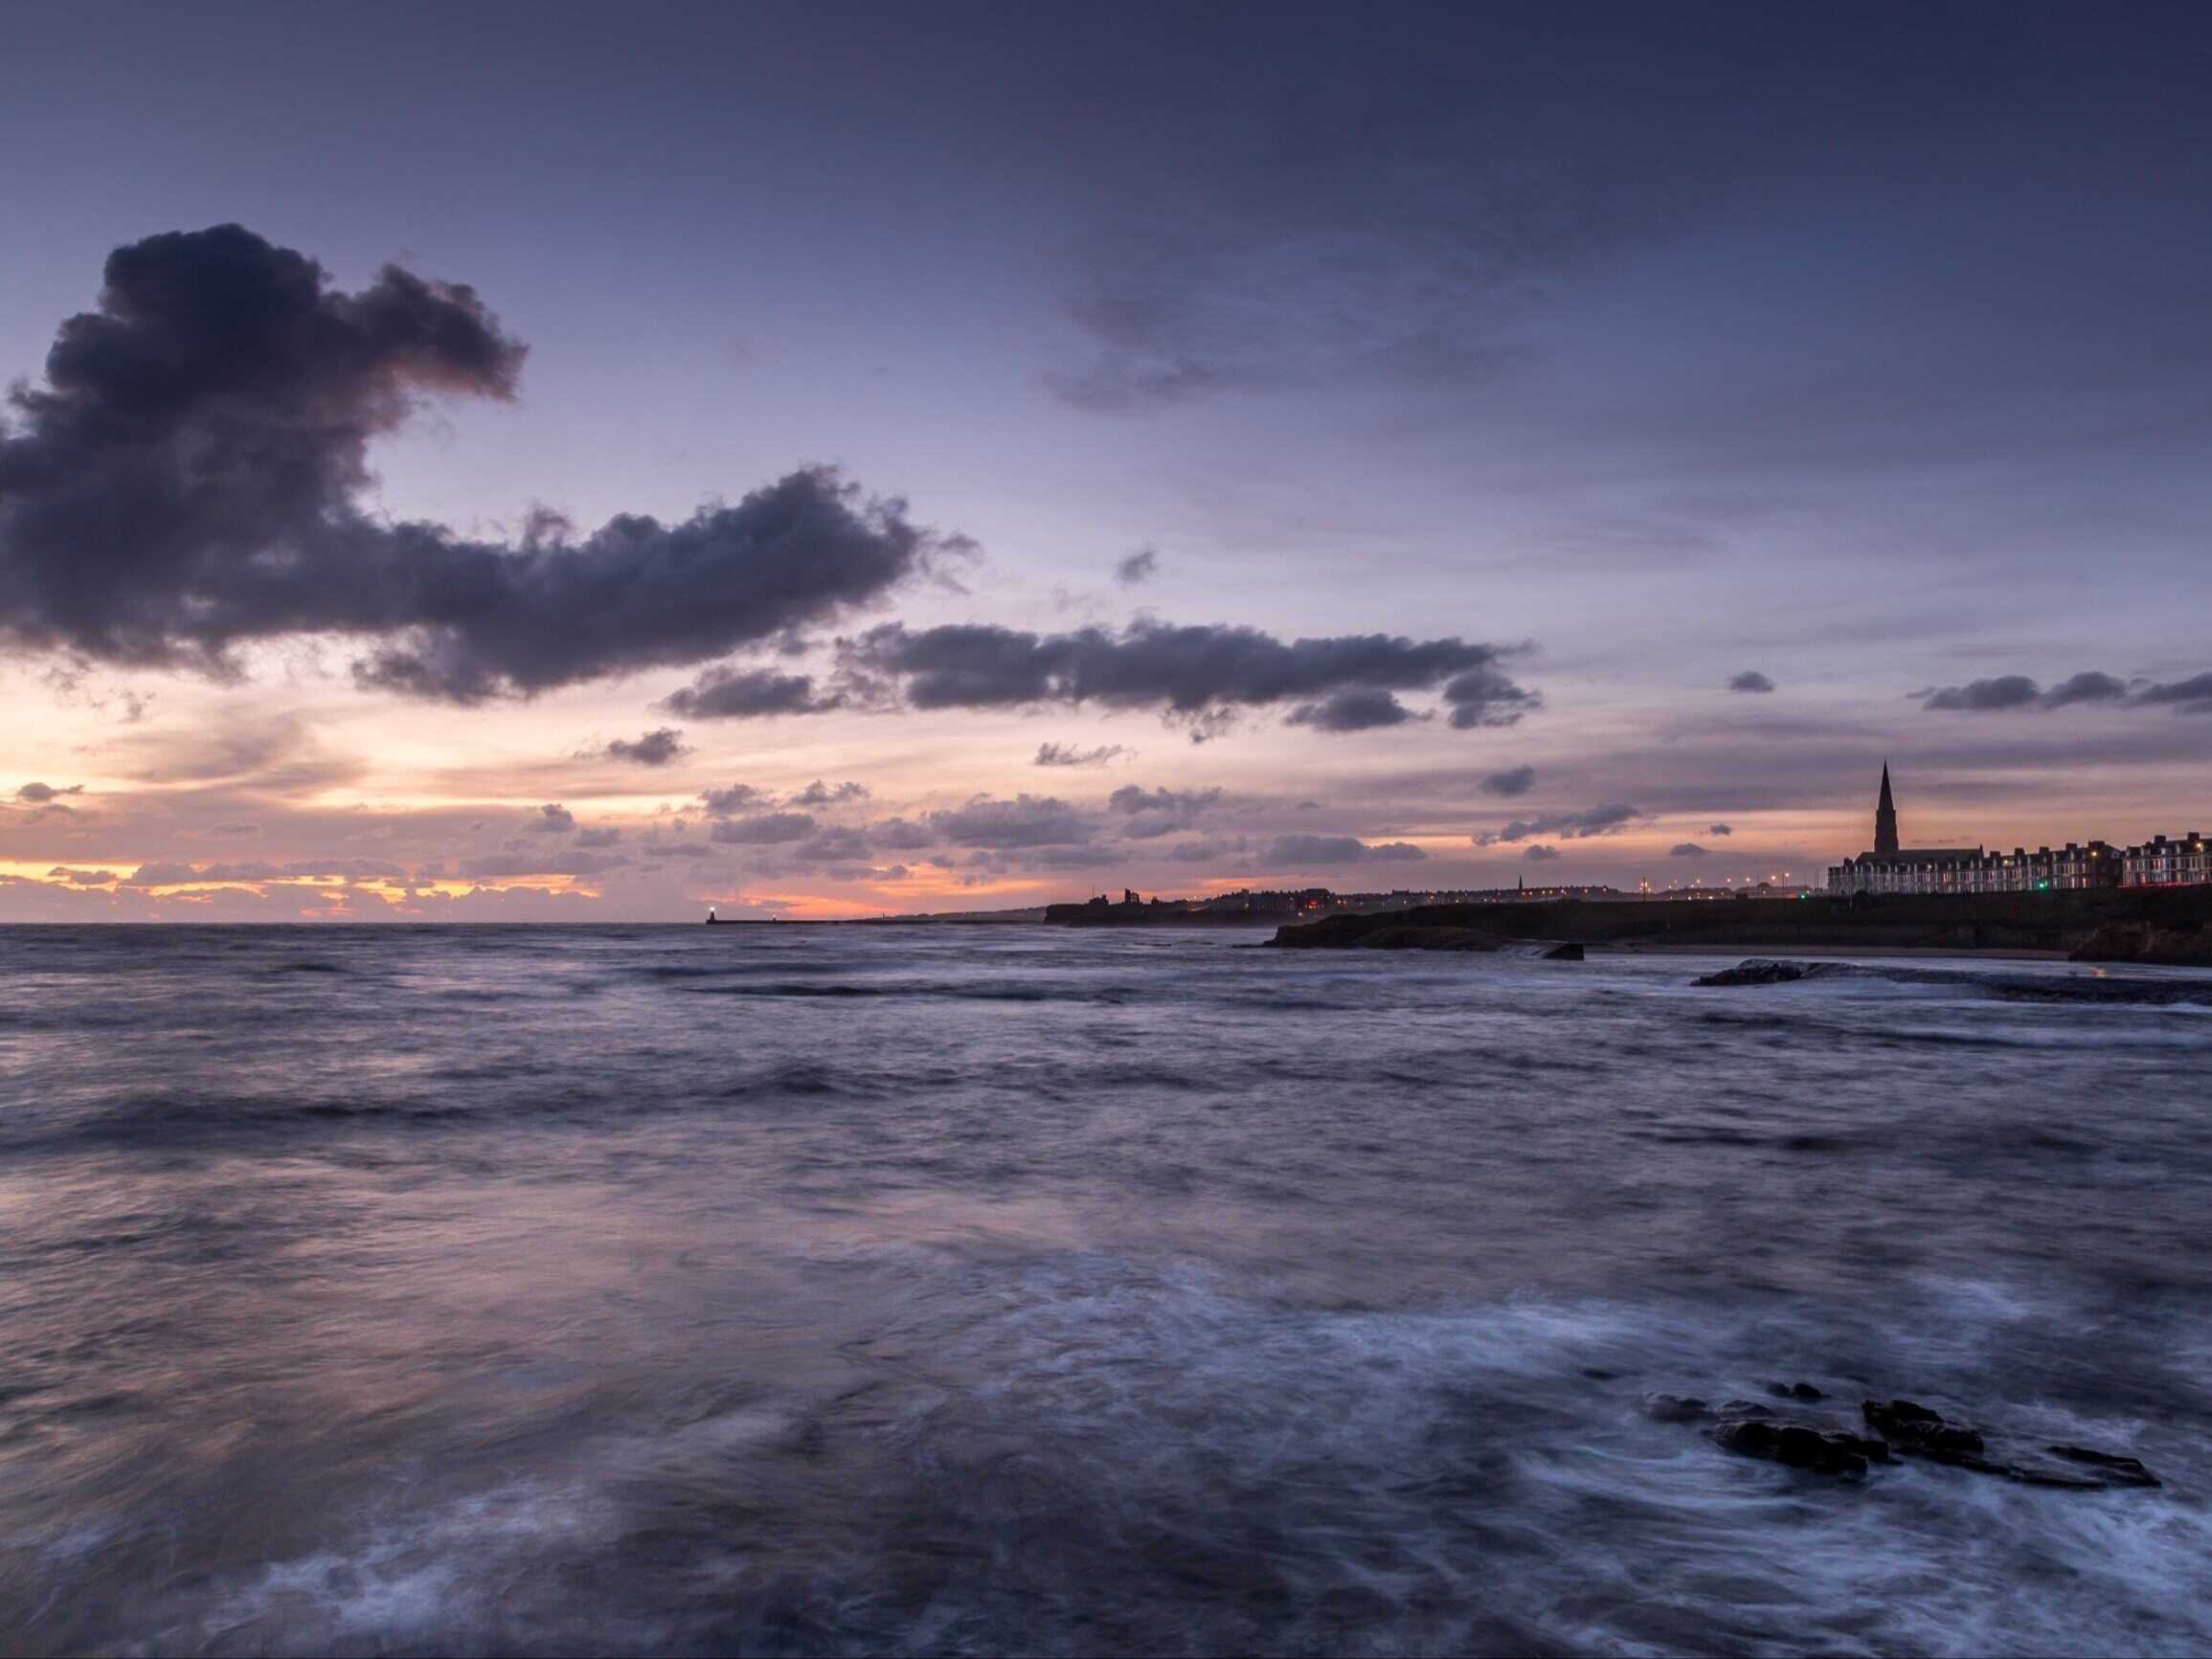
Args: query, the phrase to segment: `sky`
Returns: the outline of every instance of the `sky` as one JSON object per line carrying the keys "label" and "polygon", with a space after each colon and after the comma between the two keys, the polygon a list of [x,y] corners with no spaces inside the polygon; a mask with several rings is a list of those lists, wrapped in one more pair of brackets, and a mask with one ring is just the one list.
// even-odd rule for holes
{"label": "sky", "polygon": [[2212,15],[2200,7],[15,7],[0,75],[8,258],[0,323],[0,920],[675,920],[991,909],[1112,893],[1803,881],[1868,844],[1879,769],[1891,765],[1907,841],[2011,847],[2212,829]]}

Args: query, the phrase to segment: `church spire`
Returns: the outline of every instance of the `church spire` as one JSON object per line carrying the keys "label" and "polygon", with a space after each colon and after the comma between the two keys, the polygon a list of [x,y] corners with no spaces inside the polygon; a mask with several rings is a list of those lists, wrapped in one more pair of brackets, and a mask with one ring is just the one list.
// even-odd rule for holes
{"label": "church spire", "polygon": [[1874,850],[1876,854],[1895,854],[1900,848],[1896,815],[1888,769],[1885,761],[1875,821]]}

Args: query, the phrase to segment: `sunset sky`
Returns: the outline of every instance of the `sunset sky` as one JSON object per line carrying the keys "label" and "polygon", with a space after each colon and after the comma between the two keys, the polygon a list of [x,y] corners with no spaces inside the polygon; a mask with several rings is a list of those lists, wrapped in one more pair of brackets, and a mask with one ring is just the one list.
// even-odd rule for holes
{"label": "sunset sky", "polygon": [[1890,762],[1908,842],[2011,845],[2212,829],[2212,15],[2200,7],[701,8],[16,8],[0,71],[9,255],[0,301],[0,919],[661,919],[994,908],[1114,892],[1801,879],[1866,844],[1879,767]]}

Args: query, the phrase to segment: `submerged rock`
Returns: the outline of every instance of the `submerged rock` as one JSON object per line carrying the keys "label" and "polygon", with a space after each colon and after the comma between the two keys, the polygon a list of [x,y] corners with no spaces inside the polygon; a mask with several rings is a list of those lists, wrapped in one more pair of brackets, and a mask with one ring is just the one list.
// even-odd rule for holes
{"label": "submerged rock", "polygon": [[1870,1461],[1889,1461],[1888,1448],[1882,1441],[1803,1424],[1779,1422],[1765,1416],[1725,1421],[1713,1432],[1714,1441],[1727,1450],[1815,1472],[1853,1478],[1863,1477]]}
{"label": "submerged rock", "polygon": [[1993,1455],[1982,1435],[1911,1401],[1894,1400],[1885,1404],[1871,1401],[1862,1402],[1862,1417],[1899,1452],[2026,1484],[2073,1490],[2159,1486],[2158,1480],[2138,1459],[2079,1446],[2054,1445],[2042,1448],[2002,1448],[2002,1455]]}
{"label": "submerged rock", "polygon": [[2050,1454],[2094,1470],[2106,1477],[2104,1484],[2156,1487],[2162,1483],[2136,1458],[2061,1444],[2049,1446],[2046,1449]]}
{"label": "submerged rock", "polygon": [[1908,1400],[1894,1400],[1885,1404],[1871,1401],[1862,1401],[1862,1412],[1863,1420],[1898,1450],[1945,1463],[1961,1463],[1985,1451],[1984,1440],[1976,1431],[1947,1422],[1938,1413]]}
{"label": "submerged rock", "polygon": [[1657,1421],[1670,1423],[1706,1422],[1714,1417],[1714,1411],[1704,1401],[1692,1397],[1678,1397],[1662,1394],[1649,1394],[1644,1399],[1644,1412]]}
{"label": "submerged rock", "polygon": [[1789,1403],[1782,1415],[1763,1402],[1732,1399],[1716,1407],[1698,1398],[1650,1393],[1642,1401],[1646,1414],[1658,1422],[1711,1425],[1704,1431],[1726,1451],[1855,1482],[1865,1477],[1870,1465],[1893,1463],[1900,1454],[2030,1485],[2077,1491],[2156,1487],[2161,1482],[2136,1458],[2068,1445],[1989,1446],[1980,1432],[1910,1400],[1862,1401],[1861,1413],[1872,1435],[1822,1415],[1806,1413],[1801,1406],[1826,1398],[1814,1384],[1769,1384],[1769,1394]]}
{"label": "submerged rock", "polygon": [[1735,968],[1720,971],[1694,980],[1695,985],[1704,987],[1761,985],[1794,981],[1805,977],[1807,970],[1802,964],[1774,960],[1754,959],[1746,961]]}

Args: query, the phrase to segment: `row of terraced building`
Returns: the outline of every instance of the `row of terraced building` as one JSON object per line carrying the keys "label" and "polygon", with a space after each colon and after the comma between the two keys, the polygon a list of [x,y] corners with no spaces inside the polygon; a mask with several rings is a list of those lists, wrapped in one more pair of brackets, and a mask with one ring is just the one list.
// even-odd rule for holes
{"label": "row of terraced building", "polygon": [[1901,846],[1888,769],[1884,767],[1876,814],[1874,849],[1829,869],[1827,886],[1831,894],[1978,894],[2179,886],[2212,883],[2212,850],[2197,831],[2176,841],[2162,836],[2124,849],[2100,841],[2006,853],[1980,848],[1907,848]]}

